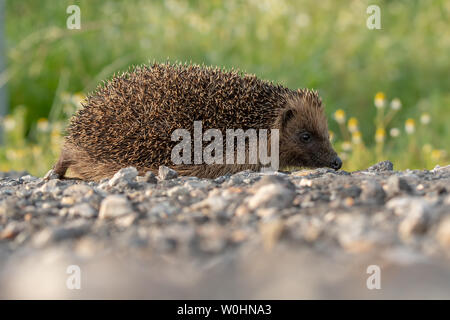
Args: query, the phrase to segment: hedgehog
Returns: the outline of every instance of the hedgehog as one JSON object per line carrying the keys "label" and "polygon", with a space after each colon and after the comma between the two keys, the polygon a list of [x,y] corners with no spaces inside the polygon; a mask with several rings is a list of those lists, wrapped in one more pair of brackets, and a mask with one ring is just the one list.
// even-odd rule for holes
{"label": "hedgehog", "polygon": [[279,167],[327,167],[337,170],[341,168],[342,162],[330,143],[327,121],[321,99],[316,91],[305,89],[294,90],[234,69],[229,70],[201,65],[156,62],[130,68],[127,72],[113,76],[111,80],[102,83],[82,102],[82,106],[71,119],[67,128],[60,156],[52,171],[59,178],[68,178],[67,170],[73,178],[94,181],[110,178],[119,170],[126,167],[135,167],[141,176],[149,171],[156,172],[161,165],[172,168],[182,175],[204,178],[213,178],[246,170],[258,171],[263,166],[259,163],[226,164],[174,164],[171,160],[172,150],[178,142],[172,140],[171,135],[174,130],[182,128],[193,133],[194,121],[201,121],[204,131],[211,127],[225,133],[225,129],[279,129]]}

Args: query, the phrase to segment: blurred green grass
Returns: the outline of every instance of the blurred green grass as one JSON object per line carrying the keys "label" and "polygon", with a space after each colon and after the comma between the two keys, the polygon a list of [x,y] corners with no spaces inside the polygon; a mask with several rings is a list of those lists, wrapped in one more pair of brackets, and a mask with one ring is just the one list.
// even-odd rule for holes
{"label": "blurred green grass", "polygon": [[[365,156],[349,151],[346,169],[360,169],[381,157],[394,160],[397,169],[428,167],[447,162],[450,143],[450,57],[450,2],[445,0],[425,1],[375,1],[381,8],[381,30],[369,30],[366,26],[366,7],[374,1],[291,0],[211,1],[145,1],[141,0],[113,1],[96,1],[6,0],[6,26],[7,70],[0,75],[0,85],[6,82],[9,92],[11,112],[17,120],[24,119],[20,133],[3,147],[0,153],[0,169],[26,169],[35,174],[41,174],[57,159],[58,143],[46,145],[67,120],[78,104],[66,102],[79,93],[87,94],[115,72],[126,70],[130,65],[158,61],[188,61],[239,69],[293,88],[305,87],[318,89],[324,101],[337,144],[344,142],[345,138],[331,117],[335,110],[342,109],[358,119],[364,143],[369,151]],[[389,99],[396,97],[402,101],[402,108],[388,126],[402,128],[407,118],[418,118],[426,111],[433,121],[427,128],[416,132],[417,147],[411,149],[411,136],[404,134],[388,143],[383,153],[377,153],[375,139],[377,110],[373,105],[374,94],[383,91]],[[66,25],[66,7],[76,3],[81,9],[81,30],[67,30]],[[429,145],[424,151],[442,150],[442,156],[432,161],[422,155],[424,145]],[[48,131],[37,130],[38,119],[49,119]],[[46,131],[50,136],[44,140],[39,134]],[[26,156],[34,147],[35,157]],[[19,158],[11,156],[20,149]]]}

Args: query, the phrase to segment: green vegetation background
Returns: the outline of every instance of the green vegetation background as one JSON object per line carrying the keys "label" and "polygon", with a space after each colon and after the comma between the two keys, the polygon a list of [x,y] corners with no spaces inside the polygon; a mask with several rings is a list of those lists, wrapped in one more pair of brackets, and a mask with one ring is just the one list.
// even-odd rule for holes
{"label": "green vegetation background", "polygon": [[[421,168],[447,163],[450,144],[450,2],[445,0],[354,1],[316,0],[183,1],[179,0],[161,1],[128,0],[123,1],[6,0],[6,40],[7,70],[0,74],[0,81],[7,84],[11,113],[8,124],[9,135],[0,152],[0,170],[25,169],[34,174],[42,174],[55,161],[59,151],[60,134],[68,118],[78,105],[77,98],[92,91],[102,80],[110,78],[114,72],[126,70],[130,65],[155,61],[188,61],[239,69],[293,88],[304,87],[319,89],[330,118],[330,129],[336,133],[335,142],[338,146],[346,139],[331,115],[338,109],[343,109],[347,115],[357,117],[365,148],[365,156],[347,149],[346,169],[360,169],[383,157],[394,161],[396,169]],[[375,150],[376,114],[373,98],[378,91],[385,94],[388,108],[390,99],[399,98],[403,107],[386,129],[397,127],[403,132],[395,139],[387,135],[381,152]],[[66,25],[66,7],[76,3],[81,9],[81,30],[67,30]],[[375,3],[381,7],[381,30],[369,30],[366,26],[367,6]],[[407,118],[417,119],[417,129],[413,135],[404,133],[404,124]],[[419,129],[419,118],[422,113],[428,113],[432,122],[425,128]],[[433,150],[441,152],[429,156]]]}

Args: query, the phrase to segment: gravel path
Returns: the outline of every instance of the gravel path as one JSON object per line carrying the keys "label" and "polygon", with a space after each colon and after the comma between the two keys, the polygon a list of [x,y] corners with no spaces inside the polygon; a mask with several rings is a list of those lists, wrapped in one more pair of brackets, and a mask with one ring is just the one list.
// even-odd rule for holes
{"label": "gravel path", "polygon": [[[436,168],[430,171],[393,171],[393,164],[386,160],[366,170],[352,173],[322,169],[272,174],[245,172],[212,180],[178,176],[173,170],[161,166],[158,176],[151,174],[139,178],[134,168],[121,169],[112,179],[98,183],[53,179],[47,180],[16,172],[0,173],[0,298],[302,298],[450,298],[450,166]],[[81,269],[81,290],[67,289],[67,268],[73,264]],[[381,289],[369,290],[366,285],[369,265],[377,265],[381,271]]]}

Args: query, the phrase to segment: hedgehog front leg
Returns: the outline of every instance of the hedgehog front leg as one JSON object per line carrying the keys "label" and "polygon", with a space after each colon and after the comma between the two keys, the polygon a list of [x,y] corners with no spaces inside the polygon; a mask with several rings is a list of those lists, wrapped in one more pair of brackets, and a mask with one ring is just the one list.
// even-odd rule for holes
{"label": "hedgehog front leg", "polygon": [[58,161],[48,173],[44,176],[44,180],[59,179],[63,179],[69,167],[72,163],[72,161],[68,153],[65,149],[63,149],[59,158]]}

